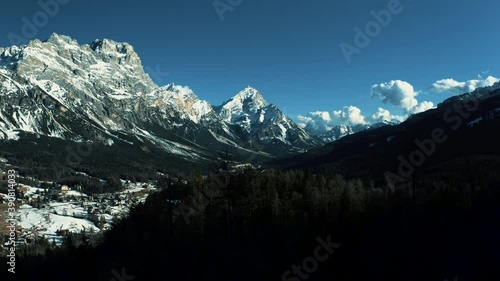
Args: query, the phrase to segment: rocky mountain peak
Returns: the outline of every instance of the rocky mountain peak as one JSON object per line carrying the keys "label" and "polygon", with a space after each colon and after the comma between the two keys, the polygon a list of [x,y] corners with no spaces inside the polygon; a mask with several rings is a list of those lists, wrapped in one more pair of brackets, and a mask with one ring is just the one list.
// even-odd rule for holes
{"label": "rocky mountain peak", "polygon": [[256,89],[250,86],[249,86],[243,90],[233,97],[228,103],[230,103],[237,106],[252,103],[252,104],[255,109],[259,109],[268,105],[267,101],[266,101],[261,93]]}
{"label": "rocky mountain peak", "polygon": [[46,42],[51,43],[55,45],[64,45],[69,44],[74,45],[78,45],[78,42],[70,37],[65,35],[60,35],[56,33],[52,33],[47,40],[43,41]]}

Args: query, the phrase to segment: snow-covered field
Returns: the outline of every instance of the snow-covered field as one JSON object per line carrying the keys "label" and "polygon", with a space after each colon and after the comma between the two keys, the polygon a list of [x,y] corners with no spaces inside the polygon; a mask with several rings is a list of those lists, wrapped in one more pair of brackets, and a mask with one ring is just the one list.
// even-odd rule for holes
{"label": "snow-covered field", "polygon": [[56,238],[56,243],[61,240],[62,237],[57,236],[56,233],[59,229],[65,229],[77,233],[83,230],[88,231],[92,230],[96,232],[101,231],[93,223],[85,219],[81,219],[68,216],[64,216],[51,213],[51,209],[39,209],[31,207],[30,205],[25,204],[20,206],[16,213],[17,224],[24,229],[34,229],[41,235],[47,238]]}
{"label": "snow-covered field", "polygon": [[57,215],[76,217],[81,218],[85,217],[87,213],[83,207],[71,202],[67,202],[69,203],[49,203],[50,207],[49,212],[54,213]]}

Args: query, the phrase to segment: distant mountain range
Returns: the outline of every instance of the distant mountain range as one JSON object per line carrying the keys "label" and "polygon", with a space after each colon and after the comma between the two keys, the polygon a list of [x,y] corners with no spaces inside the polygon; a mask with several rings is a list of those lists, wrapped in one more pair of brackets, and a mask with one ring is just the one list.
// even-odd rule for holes
{"label": "distant mountain range", "polygon": [[131,45],[106,39],[82,45],[70,37],[54,34],[45,41],[33,40],[26,45],[0,48],[0,140],[9,141],[44,137],[55,138],[70,142],[89,142],[112,146],[119,144],[142,146],[147,143],[171,155],[189,161],[209,160],[219,153],[230,150],[232,154],[248,155],[239,160],[244,163],[246,158],[266,158],[302,152],[322,145],[323,141],[301,128],[276,106],[267,102],[259,91],[251,87],[246,88],[220,106],[213,106],[206,101],[200,100],[189,88],[172,84],[159,87],[144,70],[139,57]]}
{"label": "distant mountain range", "polygon": [[384,121],[370,125],[368,124],[360,124],[351,126],[349,125],[339,125],[335,126],[329,131],[325,133],[319,134],[316,135],[316,138],[325,143],[333,142],[349,135],[355,134],[367,130],[379,128],[385,126],[394,126],[400,123],[396,121]]}

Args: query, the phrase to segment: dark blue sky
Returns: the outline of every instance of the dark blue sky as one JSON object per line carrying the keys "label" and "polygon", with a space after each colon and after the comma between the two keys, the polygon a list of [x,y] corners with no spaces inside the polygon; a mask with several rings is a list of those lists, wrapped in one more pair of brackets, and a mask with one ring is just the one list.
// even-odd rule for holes
{"label": "dark blue sky", "polygon": [[[349,64],[339,46],[343,41],[354,46],[355,26],[363,28],[374,18],[369,12],[385,9],[392,0],[311,0],[307,1],[289,0],[245,0],[231,11],[224,13],[222,22],[211,0],[140,1],[124,0],[70,0],[68,4],[60,5],[60,11],[36,32],[36,38],[45,39],[53,32],[71,36],[83,44],[98,38],[107,38],[132,44],[141,57],[144,66],[171,73],[161,84],[172,82],[191,87],[200,98],[219,104],[249,85],[261,91],[269,102],[275,103],[292,117],[318,110],[331,112],[349,105],[359,107],[364,115],[369,116],[382,107],[400,116],[409,110],[393,99],[392,90],[408,94],[399,88],[390,87],[383,98],[371,98],[372,85],[397,80],[405,81],[414,86],[415,92],[421,91],[416,98],[418,102],[431,101],[435,104],[454,93],[460,82],[477,79],[479,75],[496,77],[500,75],[499,58],[500,42],[498,18],[500,3],[494,0],[466,1],[401,0],[400,13],[392,15],[391,21],[357,54],[353,54]],[[42,9],[36,1],[18,0],[2,4],[0,46],[11,46],[8,36],[10,32],[22,35],[22,16],[32,20],[34,14]],[[433,82],[452,77],[456,82],[446,84],[445,91],[440,93],[428,89]],[[229,4],[232,0],[219,0]]]}

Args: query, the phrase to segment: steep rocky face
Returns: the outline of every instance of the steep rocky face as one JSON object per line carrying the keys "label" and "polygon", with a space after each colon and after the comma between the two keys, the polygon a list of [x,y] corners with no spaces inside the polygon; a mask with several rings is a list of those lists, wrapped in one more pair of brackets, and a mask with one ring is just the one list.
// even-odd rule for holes
{"label": "steep rocky face", "polygon": [[268,103],[259,91],[252,87],[248,87],[217,108],[216,109],[221,119],[228,123],[238,127],[250,139],[268,144],[279,142],[280,145],[287,145],[293,148],[306,149],[321,144],[316,140],[307,132],[301,128],[294,122],[284,114],[281,111],[276,105]]}
{"label": "steep rocky face", "polygon": [[[32,41],[26,46],[5,52],[1,56],[1,62],[8,62],[3,70],[4,74],[13,80],[17,80],[23,90],[30,91],[42,91],[44,95],[53,99],[68,110],[94,117],[100,127],[114,130],[127,128],[126,123],[117,113],[125,113],[135,121],[142,119],[144,103],[147,94],[156,92],[156,87],[147,74],[143,71],[138,56],[129,45],[116,43],[109,40],[95,41],[90,45],[79,46],[77,42],[67,37],[54,34],[45,42],[37,40]],[[115,112],[110,112],[109,105],[113,105],[112,110]]]}
{"label": "steep rocky face", "polygon": [[225,122],[239,126],[245,131],[250,132],[253,125],[264,122],[265,109],[268,105],[259,91],[251,87],[248,87],[226,102],[221,106],[217,108],[219,115]]}
{"label": "steep rocky face", "polygon": [[209,102],[201,100],[196,96],[192,90],[187,87],[179,86],[172,83],[161,88],[162,93],[160,98],[156,102],[171,106],[174,110],[178,112],[183,119],[188,119],[197,124],[205,124],[220,123],[221,120],[213,109]]}

